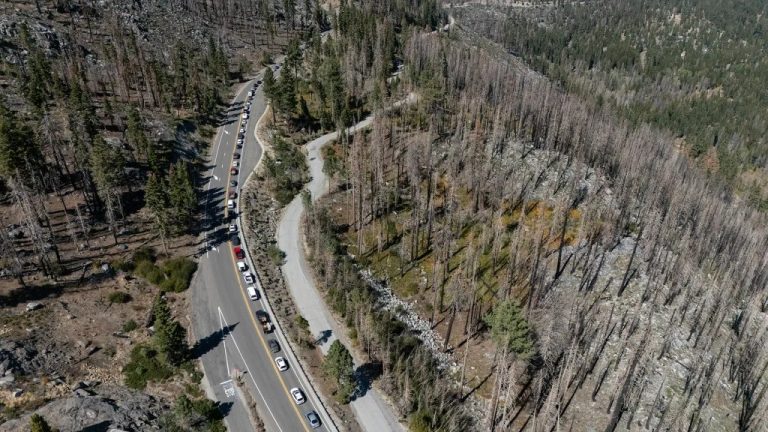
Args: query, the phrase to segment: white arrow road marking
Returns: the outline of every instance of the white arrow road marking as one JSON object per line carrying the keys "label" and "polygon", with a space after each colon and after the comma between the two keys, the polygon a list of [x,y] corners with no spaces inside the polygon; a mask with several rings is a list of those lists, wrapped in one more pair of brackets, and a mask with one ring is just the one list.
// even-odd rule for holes
{"label": "white arrow road marking", "polygon": [[220,179],[215,175],[213,175],[213,178],[217,181]]}
{"label": "white arrow road marking", "polygon": [[223,317],[222,312],[220,307],[217,307],[218,311],[220,324],[220,330],[222,333],[222,339],[224,350],[226,367],[227,369],[227,376],[231,376],[230,367],[229,367],[227,351],[226,346],[226,337],[228,333],[228,330],[225,330],[225,327],[223,323]]}
{"label": "white arrow road marking", "polygon": [[222,131],[224,132],[224,133],[228,135],[229,133],[226,129]]}
{"label": "white arrow road marking", "polygon": [[[264,406],[266,406],[267,410],[273,419],[275,424],[280,432],[284,432],[283,431],[279,424],[266,399],[257,384],[252,374],[248,372],[248,375],[264,403]],[[240,357],[247,372],[251,370],[247,363],[232,333],[230,333],[231,338]],[[225,317],[224,316],[219,306],[220,316],[226,326],[229,327]]]}

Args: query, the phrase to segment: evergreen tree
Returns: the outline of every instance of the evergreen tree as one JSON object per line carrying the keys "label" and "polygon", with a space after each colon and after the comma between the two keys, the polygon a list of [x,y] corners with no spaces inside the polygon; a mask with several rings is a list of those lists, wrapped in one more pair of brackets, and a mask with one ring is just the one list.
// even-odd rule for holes
{"label": "evergreen tree", "polygon": [[105,205],[107,218],[115,243],[117,243],[115,222],[117,218],[116,212],[122,214],[122,204],[120,198],[120,192],[119,188],[124,184],[125,180],[124,170],[125,166],[125,161],[121,152],[113,146],[108,145],[99,134],[94,140],[90,155],[90,168],[99,197]]}
{"label": "evergreen tree", "polygon": [[153,172],[149,175],[145,190],[145,204],[152,214],[154,221],[154,227],[160,235],[162,239],[164,247],[167,251],[166,237],[170,234],[169,208],[168,197],[166,192],[167,186],[163,178]]}
{"label": "evergreen tree", "polygon": [[331,54],[323,66],[322,71],[323,90],[326,95],[327,107],[331,118],[337,128],[344,126],[347,121],[347,99],[346,92],[344,88],[343,78],[338,58],[335,54]]}
{"label": "evergreen tree", "polygon": [[286,55],[284,63],[285,69],[296,76],[298,75],[298,71],[301,64],[302,55],[301,50],[298,39],[292,39],[289,44],[286,51]]}
{"label": "evergreen tree", "polygon": [[16,118],[15,114],[0,101],[0,175],[8,178],[14,177],[18,174],[22,177],[20,180],[28,181],[34,175],[39,175],[39,171],[43,168],[43,159],[41,151],[34,137],[31,129]]}
{"label": "evergreen tree", "polygon": [[170,206],[174,215],[174,227],[177,233],[181,233],[192,226],[197,208],[197,198],[195,188],[193,184],[188,164],[185,162],[179,162],[170,169],[169,176],[169,196]]}
{"label": "evergreen tree", "polygon": [[84,143],[90,144],[98,131],[99,126],[95,108],[92,102],[90,94],[87,89],[83,89],[79,82],[77,80],[71,85],[69,97],[70,123],[70,128],[73,133],[77,133],[79,139],[84,140]]}
{"label": "evergreen tree", "polygon": [[526,358],[533,354],[534,349],[532,332],[519,306],[513,300],[506,300],[495,306],[493,310],[485,319],[491,330],[491,336],[501,348],[514,353],[523,358]]}
{"label": "evergreen tree", "polygon": [[276,98],[277,88],[276,83],[272,69],[268,66],[264,74],[263,83],[263,88],[265,95],[270,102],[274,103]]}
{"label": "evergreen tree", "polygon": [[128,110],[127,117],[126,134],[126,138],[129,144],[133,146],[138,153],[144,156],[145,160],[149,160],[149,150],[150,145],[143,128],[143,122],[140,114],[138,110],[135,106],[131,106]]}
{"label": "evergreen tree", "polygon": [[154,319],[154,338],[159,351],[164,354],[166,361],[172,365],[177,366],[187,359],[189,349],[186,340],[186,330],[181,324],[172,317],[170,309],[164,296],[158,295],[155,300],[153,307]]}
{"label": "evergreen tree", "polygon": [[125,160],[121,151],[113,146],[107,144],[99,134],[95,139],[90,154],[90,165],[94,180],[100,193],[112,192],[123,185],[125,181],[124,171],[125,167]]}
{"label": "evergreen tree", "polygon": [[278,92],[274,101],[279,112],[286,116],[291,116],[295,111],[297,104],[296,92],[297,80],[295,76],[290,71],[286,71],[281,74],[277,84]]}
{"label": "evergreen tree", "polygon": [[323,369],[326,374],[336,380],[338,387],[338,396],[341,401],[347,402],[354,392],[356,385],[356,381],[354,377],[354,363],[351,355],[346,347],[336,339],[332,344],[323,362]]}
{"label": "evergreen tree", "polygon": [[33,414],[30,419],[29,427],[31,432],[54,432],[54,430],[47,422],[44,417],[38,414]]}
{"label": "evergreen tree", "polygon": [[48,87],[48,83],[52,82],[50,65],[43,52],[37,45],[31,37],[27,25],[23,23],[20,30],[20,37],[22,44],[26,49],[28,54],[26,69],[23,75],[22,90],[26,98],[36,109],[37,113],[42,113],[43,108],[50,98],[51,93]]}

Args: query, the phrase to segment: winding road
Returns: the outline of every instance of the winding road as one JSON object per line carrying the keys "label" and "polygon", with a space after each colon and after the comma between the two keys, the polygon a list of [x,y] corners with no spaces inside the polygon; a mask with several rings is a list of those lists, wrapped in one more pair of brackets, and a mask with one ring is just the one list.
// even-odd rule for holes
{"label": "winding road", "polygon": [[[244,390],[251,396],[268,431],[293,432],[316,430],[337,431],[335,426],[313,390],[288,345],[282,330],[265,335],[255,317],[256,310],[272,311],[263,296],[257,302],[248,299],[245,282],[239,270],[228,228],[230,223],[239,225],[238,204],[232,211],[227,208],[227,192],[231,189],[239,190],[241,185],[256,168],[262,155],[262,146],[256,138],[255,128],[267,105],[262,89],[256,86],[248,121],[243,121],[240,114],[259,75],[240,87],[224,117],[215,139],[205,186],[204,248],[200,252],[199,269],[191,283],[191,327],[197,340],[193,353],[201,360],[208,396],[222,404],[228,430],[235,432],[254,430]],[[307,319],[314,334],[326,336],[321,349],[324,354],[342,330],[328,310],[314,282],[311,270],[306,261],[301,234],[301,220],[304,208],[300,197],[296,197],[285,209],[279,223],[277,235],[280,248],[286,252],[286,262],[282,270],[290,291],[302,315]],[[350,403],[359,423],[365,432],[405,431],[392,409],[377,391],[371,388]],[[337,138],[338,133],[329,133],[306,144],[312,180],[307,187],[315,201],[327,191],[327,181],[322,171],[321,147]],[[295,386],[303,390],[308,401],[300,405],[296,404],[289,393]],[[323,422],[320,428],[312,429],[305,416],[314,410]],[[273,359],[278,356],[285,357],[291,367],[286,371],[279,371]],[[245,142],[240,150],[235,144],[241,127],[245,128]],[[350,132],[371,125],[370,117],[350,128]],[[269,340],[277,340],[282,350],[275,354],[270,351]],[[237,170],[232,172],[235,151],[240,154]],[[255,274],[249,255],[244,260]],[[243,384],[242,389],[235,382],[238,376]],[[254,286],[261,291],[258,279]]]}
{"label": "winding road", "polygon": [[[277,236],[279,248],[286,253],[286,260],[281,270],[295,303],[301,314],[309,323],[310,331],[322,341],[321,350],[325,354],[332,343],[344,330],[332,316],[316,286],[311,268],[307,262],[303,241],[302,219],[305,208],[301,196],[297,196],[285,208],[278,225]],[[399,422],[391,407],[375,388],[371,388],[351,402],[351,406],[361,427],[367,432],[394,431],[406,430]],[[328,192],[328,181],[323,171],[322,147],[338,138],[338,132],[333,132],[322,136],[308,143],[306,148],[311,180],[305,189],[310,192],[312,201],[316,201]],[[373,117],[369,117],[348,129],[349,134],[367,127],[371,124]],[[362,362],[356,357],[354,367],[360,367]],[[349,345],[348,340],[342,340],[345,345]],[[414,97],[410,96],[405,101],[409,101]]]}

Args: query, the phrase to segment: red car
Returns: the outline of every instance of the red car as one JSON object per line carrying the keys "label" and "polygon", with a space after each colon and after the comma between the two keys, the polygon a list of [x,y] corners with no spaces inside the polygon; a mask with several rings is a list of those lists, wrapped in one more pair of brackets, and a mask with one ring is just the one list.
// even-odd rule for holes
{"label": "red car", "polygon": [[235,199],[237,195],[237,192],[234,190],[230,190],[228,194],[228,199]]}
{"label": "red car", "polygon": [[230,174],[233,175],[237,175],[238,173],[238,169],[234,167],[233,166],[230,170]]}
{"label": "red car", "polygon": [[242,247],[234,247],[233,250],[238,260],[239,259],[244,259],[245,257],[244,251],[240,248]]}

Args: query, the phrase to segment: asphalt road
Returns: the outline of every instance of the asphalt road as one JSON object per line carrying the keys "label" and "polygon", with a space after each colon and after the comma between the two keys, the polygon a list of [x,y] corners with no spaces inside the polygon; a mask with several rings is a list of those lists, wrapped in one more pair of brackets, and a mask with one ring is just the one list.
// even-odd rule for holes
{"label": "asphalt road", "polygon": [[[290,361],[288,371],[280,372],[275,365],[274,356],[285,356],[285,346],[280,339],[282,351],[274,355],[268,348],[267,340],[277,338],[276,333],[264,334],[255,318],[256,310],[267,308],[260,301],[250,301],[246,294],[246,284],[236,266],[236,261],[229,238],[228,225],[237,216],[226,208],[227,192],[230,180],[236,180],[238,189],[261,158],[261,149],[253,137],[257,121],[266,108],[266,103],[262,90],[258,89],[253,99],[243,149],[236,149],[235,145],[240,125],[240,114],[253,80],[240,88],[214,140],[208,174],[204,188],[206,211],[203,228],[207,231],[204,247],[200,252],[199,269],[192,283],[191,312],[191,325],[198,342],[193,353],[201,359],[210,396],[222,403],[225,413],[225,420],[230,431],[237,432],[253,430],[248,410],[243,401],[243,396],[231,380],[239,371],[246,387],[257,403],[262,418],[268,431],[293,432],[316,430],[326,430],[325,422],[320,429],[310,429],[305,414],[313,410],[320,413],[306,393]],[[288,390],[294,387],[303,388],[307,402],[298,406],[291,397]],[[229,176],[235,150],[242,154],[237,175]]]}
{"label": "asphalt road", "polygon": [[[278,225],[277,236],[279,248],[286,253],[286,260],[282,270],[287,285],[301,314],[309,322],[310,330],[318,339],[321,350],[325,354],[333,341],[337,339],[340,329],[336,321],[327,308],[315,284],[310,267],[306,260],[301,223],[304,207],[303,199],[299,196],[285,207]],[[376,389],[370,387],[370,383],[364,383],[362,392],[351,402],[351,406],[361,427],[367,432],[392,431],[400,431],[404,430],[393,410]],[[313,202],[328,192],[328,181],[322,170],[323,162],[321,148],[337,138],[338,134],[334,132],[321,136],[307,144],[307,155],[311,180],[306,189],[310,192]],[[350,132],[368,127],[373,119],[369,117],[350,128]],[[355,367],[360,367],[361,363],[356,360]]]}

